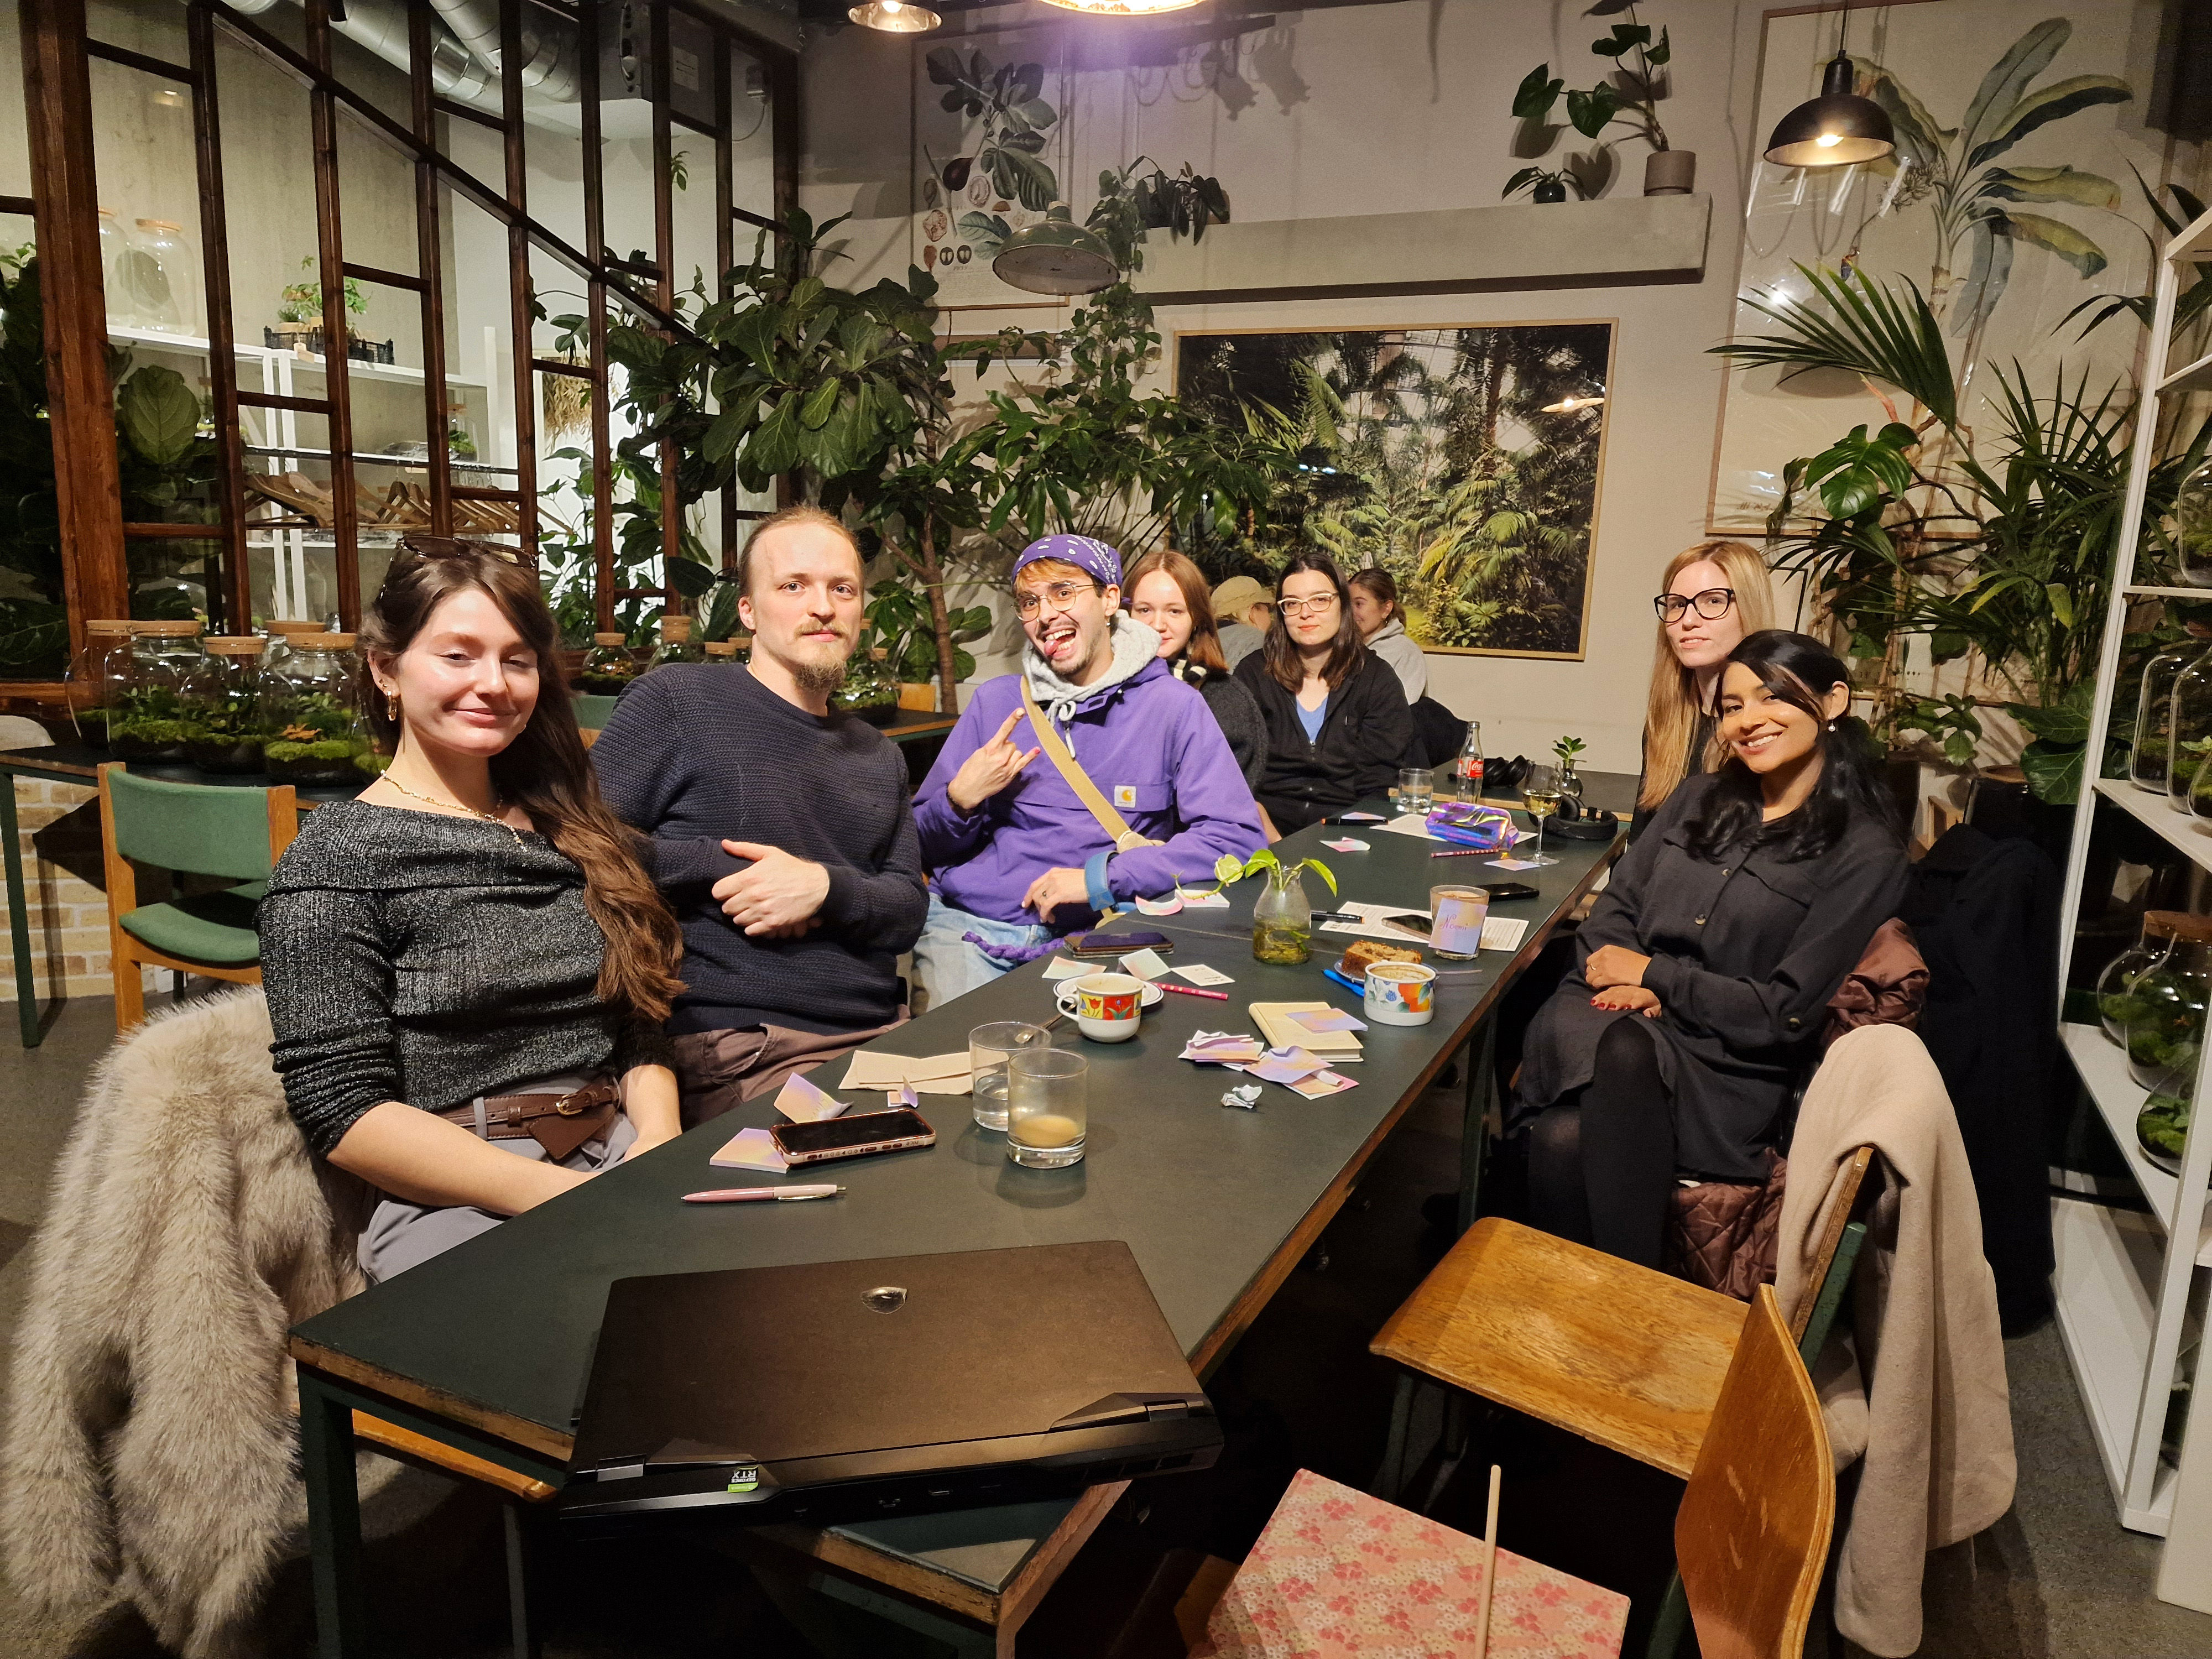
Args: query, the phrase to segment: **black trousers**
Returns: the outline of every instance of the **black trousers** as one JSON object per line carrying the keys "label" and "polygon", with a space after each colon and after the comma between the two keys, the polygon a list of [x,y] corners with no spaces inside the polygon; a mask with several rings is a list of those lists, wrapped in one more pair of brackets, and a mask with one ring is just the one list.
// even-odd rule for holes
{"label": "black trousers", "polygon": [[1654,1269],[1660,1268],[1664,1224],[1675,1175],[1675,1140],[1671,1105],[1659,1072],[1653,1037],[1641,1016],[1626,1013],[1610,1024],[1599,1042],[1591,1082],[1538,1114],[1528,1129],[1528,1211],[1533,1226]]}

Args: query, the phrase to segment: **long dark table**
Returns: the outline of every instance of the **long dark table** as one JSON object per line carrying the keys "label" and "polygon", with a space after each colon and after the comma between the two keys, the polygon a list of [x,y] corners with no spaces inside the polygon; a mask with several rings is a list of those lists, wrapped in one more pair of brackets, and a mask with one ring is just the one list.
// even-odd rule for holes
{"label": "long dark table", "polygon": [[[1558,865],[1520,874],[1540,895],[1495,910],[1530,921],[1519,950],[1439,967],[1436,1020],[1424,1028],[1370,1027],[1353,1091],[1315,1102],[1269,1085],[1255,1113],[1218,1103],[1237,1075],[1176,1058],[1194,1030],[1253,1030],[1249,1001],[1322,999],[1356,1010],[1357,999],[1322,975],[1347,940],[1317,933],[1314,960],[1295,969],[1254,960],[1249,928],[1258,880],[1232,889],[1231,908],[1125,918],[1116,929],[1158,928],[1176,940],[1173,963],[1206,963],[1233,976],[1228,1003],[1171,995],[1146,1013],[1140,1037],[1120,1046],[1084,1042],[1063,1024],[1054,1036],[1091,1060],[1087,1157],[1066,1171],[1012,1166],[1001,1136],[974,1127],[967,1097],[923,1095],[922,1109],[939,1131],[935,1147],[839,1165],[842,1199],[800,1206],[685,1207],[680,1194],[738,1179],[708,1160],[739,1127],[776,1121],[763,1098],[298,1326],[289,1345],[298,1366],[322,1651],[330,1659],[366,1652],[350,1413],[357,1408],[557,1487],[608,1285],[625,1276],[1106,1239],[1128,1243],[1170,1323],[1202,1377],[1218,1364],[1332,1218],[1380,1144],[1458,1050],[1469,1047],[1462,1189],[1471,1195],[1487,1103],[1487,1015],[1618,853],[1620,840],[1605,845],[1553,840]],[[1121,1490],[1109,1486],[1076,1500],[817,1529],[788,1526],[753,1528],[747,1542],[989,1633],[1000,1652]],[[1504,878],[1478,858],[1431,860],[1434,844],[1364,826],[1301,831],[1277,850],[1328,862],[1346,898],[1425,908],[1431,884]],[[906,1024],[872,1048],[919,1056],[964,1048],[969,1028],[991,1020],[1048,1018],[1054,1005],[1036,963]],[[1334,854],[1317,843],[1350,833],[1370,842],[1369,853]],[[1591,794],[1606,800],[1633,781],[1601,777]],[[826,1085],[844,1074],[842,1060],[815,1074]],[[844,1094],[866,1109],[880,1096]]]}

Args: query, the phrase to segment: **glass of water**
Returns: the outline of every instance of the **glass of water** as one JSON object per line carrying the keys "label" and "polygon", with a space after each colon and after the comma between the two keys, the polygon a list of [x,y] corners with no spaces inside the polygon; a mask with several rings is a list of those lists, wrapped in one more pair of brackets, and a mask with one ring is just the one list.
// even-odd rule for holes
{"label": "glass of water", "polygon": [[1049,1032],[1042,1026],[1019,1022],[996,1022],[972,1028],[969,1039],[973,1080],[971,1099],[975,1121],[981,1127],[1003,1132],[1007,1128],[1008,1061],[1012,1055],[1033,1049],[1048,1049],[1052,1044]]}
{"label": "glass of water", "polygon": [[1013,1163],[1032,1168],[1053,1169],[1068,1167],[1083,1158],[1087,1127],[1087,1059],[1073,1050],[1048,1048],[1024,1050],[1011,1056],[1007,1066],[1008,1156]]}
{"label": "glass of water", "polygon": [[1408,768],[1399,770],[1395,788],[1398,802],[1398,809],[1401,812],[1425,816],[1431,809],[1433,803],[1433,773],[1427,768]]}

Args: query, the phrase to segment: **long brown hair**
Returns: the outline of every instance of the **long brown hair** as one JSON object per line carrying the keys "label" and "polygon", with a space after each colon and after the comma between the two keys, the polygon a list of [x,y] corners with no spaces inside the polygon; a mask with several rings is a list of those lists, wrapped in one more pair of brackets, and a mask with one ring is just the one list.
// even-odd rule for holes
{"label": "long brown hair", "polygon": [[1122,586],[1123,609],[1132,606],[1136,588],[1143,578],[1156,572],[1165,574],[1175,581],[1183,599],[1191,620],[1191,632],[1183,653],[1188,660],[1211,675],[1226,675],[1229,668],[1219,641],[1218,622],[1212,613],[1210,587],[1199,567],[1186,556],[1170,548],[1158,548],[1140,556],[1127,571]]}
{"label": "long brown hair", "polygon": [[[1662,620],[1658,626],[1644,742],[1644,773],[1638,805],[1649,810],[1662,805],[1688,775],[1714,770],[1723,758],[1716,724],[1703,754],[1688,753],[1699,713],[1694,673],[1677,659]],[[1747,636],[1774,627],[1771,587],[1765,560],[1759,551],[1738,540],[1705,541],[1678,552],[1666,565],[1658,592],[1664,595],[1684,568],[1705,561],[1720,566],[1735,595],[1735,613]]]}
{"label": "long brown hair", "polygon": [[597,989],[601,1000],[655,1023],[664,1019],[683,985],[672,969],[682,951],[678,923],[633,851],[634,836],[600,800],[558,658],[559,633],[532,572],[488,545],[425,538],[426,553],[401,553],[357,630],[364,659],[362,699],[373,732],[382,743],[396,745],[400,727],[368,674],[370,656],[387,660],[405,651],[445,598],[471,588],[486,592],[515,629],[537,659],[539,682],[537,702],[522,732],[489,763],[493,784],[501,797],[523,807],[540,832],[583,872],[585,905],[606,941]]}
{"label": "long brown hair", "polygon": [[1283,588],[1290,575],[1309,572],[1325,574],[1334,587],[1339,608],[1340,627],[1322,675],[1331,693],[1359,670],[1369,654],[1353,619],[1347,586],[1334,558],[1325,551],[1312,550],[1293,556],[1275,580],[1275,611],[1263,644],[1265,666],[1273,678],[1295,696],[1303,685],[1305,671],[1298,650],[1291,639],[1282,608]]}

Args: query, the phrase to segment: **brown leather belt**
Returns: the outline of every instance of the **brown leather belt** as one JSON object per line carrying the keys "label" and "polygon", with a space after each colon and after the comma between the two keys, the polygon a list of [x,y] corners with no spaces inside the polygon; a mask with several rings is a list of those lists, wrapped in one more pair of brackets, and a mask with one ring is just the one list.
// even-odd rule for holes
{"label": "brown leather belt", "polygon": [[611,1080],[598,1080],[566,1093],[532,1093],[484,1097],[465,1104],[441,1110],[439,1115],[489,1140],[534,1139],[542,1146],[549,1161],[560,1162],[587,1142],[605,1137],[621,1105],[619,1085]]}

